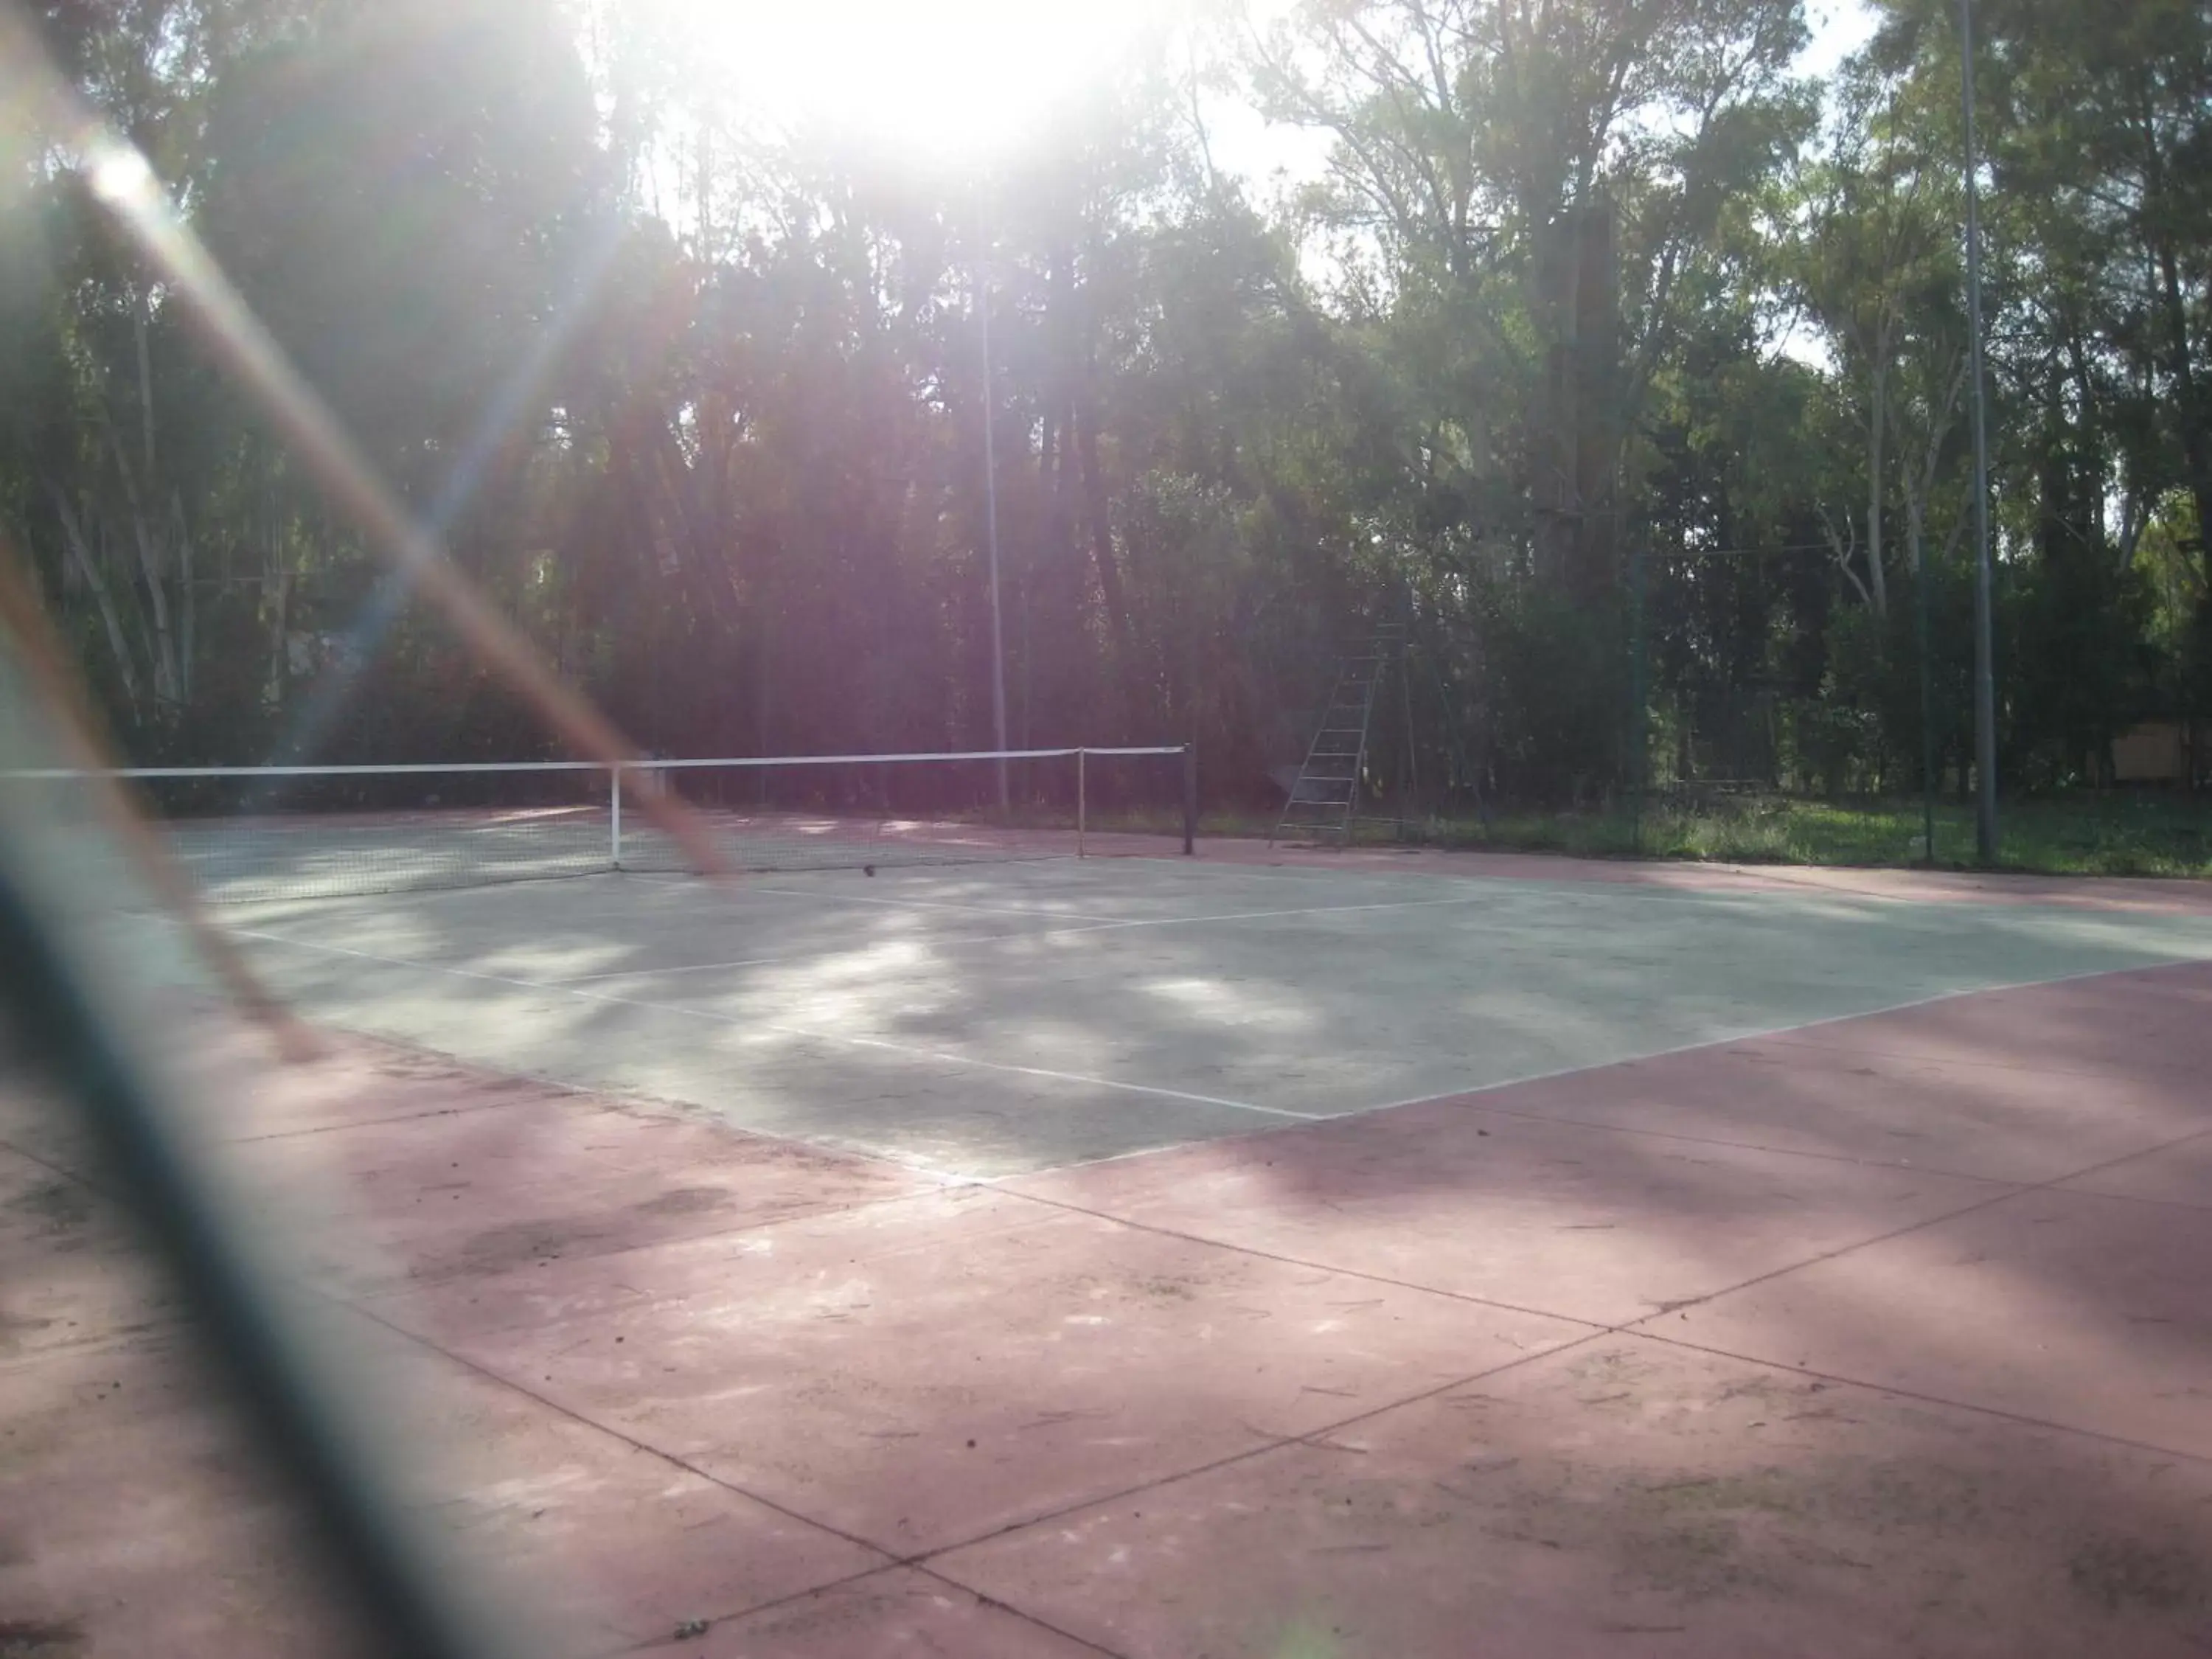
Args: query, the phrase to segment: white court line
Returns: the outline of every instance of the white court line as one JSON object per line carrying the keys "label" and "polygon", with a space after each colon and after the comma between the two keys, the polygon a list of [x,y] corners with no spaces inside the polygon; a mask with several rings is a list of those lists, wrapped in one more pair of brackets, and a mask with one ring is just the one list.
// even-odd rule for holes
{"label": "white court line", "polygon": [[2053,976],[1954,988],[1921,994],[1890,1004],[1775,1026],[1742,1029],[1607,1060],[1590,1061],[1352,1109],[1344,1116],[1438,1103],[1465,1096],[1486,1094],[1611,1066],[1664,1059],[1732,1043],[1776,1040],[1830,1026],[1900,1012],[1964,997],[2038,988],[2112,975],[2202,963],[2208,959],[2201,956],[2179,956],[2123,966],[2090,969]]}
{"label": "white court line", "polygon": [[775,1022],[574,989],[562,984],[532,981],[417,961],[244,928],[228,930],[243,937],[322,953],[534,991],[550,992],[602,1005],[629,1007],[810,1040],[867,1048],[956,1065],[1237,1110],[1296,1121],[1321,1121],[1321,1116],[1245,1102],[1041,1067],[1016,1065],[891,1042],[794,1027]]}
{"label": "white court line", "polygon": [[895,898],[841,893],[819,893],[803,889],[794,890],[745,882],[736,890],[742,892],[757,892],[826,902],[880,907],[923,908],[1004,916],[1053,916],[1066,915],[1065,911],[1030,907],[974,905],[947,901]]}
{"label": "white court line", "polygon": [[[1329,909],[1382,909],[1492,902],[1508,896],[1601,905],[1612,901],[1711,904],[1758,908],[1771,908],[1772,899],[1814,896],[1881,908],[1918,907],[1923,901],[1850,889],[1827,889],[1805,884],[1765,889],[1679,886],[1569,878],[1542,878],[1490,875],[1426,875],[1413,872],[1352,870],[1316,872],[1323,878],[1364,879],[1383,878],[1479,889],[1451,898],[1394,901],[1170,919],[1170,922],[1249,919],[1272,915],[1297,915]],[[1065,910],[1029,907],[969,905],[945,901],[833,893],[762,885],[748,880],[730,892],[753,891],[828,902],[890,908],[933,908],[1018,917],[1066,915]],[[1316,874],[1303,866],[1285,868],[1234,866],[1236,876],[1258,876],[1311,886]],[[1967,906],[1971,908],[2078,908],[2082,907]],[[1164,925],[1157,921],[1098,925],[1102,926]],[[1207,867],[1216,872],[1233,867],[1218,865]]]}
{"label": "white court line", "polygon": [[[2128,967],[2086,969],[2058,976],[1939,991],[1889,1005],[1783,1025],[1750,1029],[1696,1039],[1659,1049],[1580,1063],[1309,1116],[1307,1121],[1319,1123],[1492,1094],[1517,1087],[1617,1066],[1670,1058],[1733,1043],[1783,1040],[1803,1031],[1903,1012],[1966,996],[2030,989],[2117,975],[2202,963],[2205,957],[2178,957]],[[1638,1134],[1796,1157],[1830,1157],[1797,1148],[1719,1140],[1584,1118],[1555,1118],[1535,1112],[1501,1114],[1532,1122],[1553,1124],[1600,1133]],[[974,1177],[977,1184],[996,1187],[1097,1164],[1130,1161],[1173,1148],[1139,1146],[1121,1153],[1000,1176]],[[1970,1180],[1996,1180],[1956,1171],[1942,1171]],[[1279,1132],[1271,1128],[1252,1131],[1245,1139]],[[2117,1164],[2154,1147],[2120,1155]],[[1934,1063],[1986,1065],[1990,1062],[1965,1060]]]}
{"label": "white court line", "polygon": [[[562,988],[619,979],[651,978],[723,969],[819,961],[827,952],[818,950],[702,963],[641,968],[558,977],[538,981],[550,988]],[[1019,934],[997,934],[984,937],[995,940],[1026,937]]]}
{"label": "white court line", "polygon": [[[1773,896],[1686,889],[1638,889],[1598,883],[1559,885],[1503,878],[1453,878],[1485,883],[1482,890],[1441,897],[1086,922],[1033,931],[930,940],[931,950],[1029,940],[1053,939],[1097,933],[1346,914],[1494,904],[1507,896],[1602,906],[1615,897],[1663,902],[1716,902],[1731,909],[1771,910]],[[713,971],[817,959],[821,951],[803,951],[703,963],[639,968],[547,980],[547,985],[569,985]],[[815,893],[805,890],[754,886],[751,891],[895,908],[945,909],[1009,916],[1050,918],[1067,915],[1065,911],[959,905],[945,902]],[[1806,888],[1783,895],[1792,899],[1802,890],[1849,902],[1864,899],[1879,905],[1911,903],[1855,893],[1839,895]]]}
{"label": "white court line", "polygon": [[[738,898],[754,893],[801,898],[817,902],[883,907],[926,908],[1011,917],[1051,916],[1066,915],[1065,911],[1024,907],[972,905],[942,900],[900,899],[770,886],[742,877],[735,884],[717,890],[718,896]],[[657,872],[622,871],[606,873],[654,882],[672,889],[695,887],[700,878],[688,874],[670,875]]]}
{"label": "white court line", "polygon": [[[956,946],[1054,939],[1106,932],[1385,910],[1463,907],[1485,902],[1490,895],[1471,895],[1450,898],[1404,901],[1083,923],[1062,927],[928,941],[932,950]],[[816,959],[824,953],[819,951],[706,963],[636,969],[542,981],[546,985],[566,986],[623,978],[648,977]],[[898,904],[901,901],[857,899],[855,902]],[[1054,915],[1051,911],[1009,914]]]}
{"label": "white court line", "polygon": [[[1932,1005],[1969,995],[2021,990],[2203,962],[2203,956],[2175,956],[2126,966],[2089,969],[2060,975],[1943,988],[1892,1003],[1808,1020],[1722,1032],[1652,1050],[1574,1064],[1329,1112],[1305,1113],[1182,1091],[990,1060],[883,1040],[825,1033],[772,1022],[570,988],[564,986],[420,962],[239,927],[231,931],[273,944],[535,991],[549,991],[598,1004],[636,1008],[743,1029],[750,1027],[793,1037],[852,1046],[985,1070],[1245,1112],[1279,1120],[1279,1127],[1329,1121],[1492,1093],[1614,1066],[1659,1060],[1732,1043],[1770,1040]],[[1577,1119],[1577,1127],[1601,1131],[1620,1127]],[[1085,1164],[1138,1156],[1158,1148],[1142,1148],[1112,1158],[1081,1160]]]}

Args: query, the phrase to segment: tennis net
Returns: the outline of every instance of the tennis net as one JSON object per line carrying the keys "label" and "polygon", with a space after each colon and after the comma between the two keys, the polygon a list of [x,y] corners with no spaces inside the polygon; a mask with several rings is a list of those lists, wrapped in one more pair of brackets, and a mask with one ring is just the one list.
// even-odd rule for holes
{"label": "tennis net", "polygon": [[42,805],[64,818],[94,812],[94,785],[117,782],[159,826],[177,861],[210,901],[223,902],[347,896],[627,872],[676,872],[690,868],[684,852],[649,820],[647,798],[665,792],[692,808],[732,866],[768,872],[963,863],[1190,848],[1196,806],[1193,755],[1184,745],[874,755],[644,760],[614,768],[587,762],[442,763],[386,765],[21,770],[0,775],[9,785],[48,793]]}

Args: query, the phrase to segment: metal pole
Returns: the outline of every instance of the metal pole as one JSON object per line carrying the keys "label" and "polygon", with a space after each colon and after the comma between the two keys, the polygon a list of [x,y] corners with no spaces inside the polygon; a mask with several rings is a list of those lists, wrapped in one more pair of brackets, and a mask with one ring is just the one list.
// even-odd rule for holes
{"label": "metal pole", "polygon": [[1411,605],[1407,605],[1407,633],[1400,647],[1396,665],[1401,683],[1406,718],[1406,757],[1403,769],[1404,788],[1396,830],[1401,840],[1411,834],[1419,814],[1419,794],[1417,744],[1417,727],[1414,712],[1411,656],[1413,649]]}
{"label": "metal pole", "polygon": [[1924,860],[1932,866],[1935,861],[1935,799],[1936,786],[1936,749],[1933,720],[1930,604],[1931,572],[1929,554],[1923,543],[1916,581],[1916,605],[1922,739]]}
{"label": "metal pole", "polygon": [[[1006,723],[995,480],[994,410],[988,314],[988,287],[978,272],[977,302],[981,356],[986,523],[991,623],[992,677],[994,747],[1002,752],[1007,749]],[[998,800],[1002,814],[1011,807],[1007,763],[1001,757],[996,763]]]}
{"label": "metal pole", "polygon": [[1632,826],[1633,850],[1642,852],[1642,828],[1648,781],[1649,761],[1647,662],[1645,623],[1648,578],[1647,551],[1640,536],[1632,555],[1632,675],[1631,741],[1633,746],[1630,781],[1634,793]]}
{"label": "metal pole", "polygon": [[611,867],[617,872],[622,868],[622,768],[618,765],[611,769]]}
{"label": "metal pole", "polygon": [[1976,550],[1974,705],[1976,738],[1978,860],[1984,866],[1996,863],[1999,850],[1996,805],[1995,703],[1993,659],[1993,582],[1988,508],[1989,490],[1981,297],[1981,272],[1972,0],[1959,0],[1964,130],[1969,344],[1974,467],[1973,508]]}
{"label": "metal pole", "polygon": [[1087,799],[1086,784],[1086,750],[1079,746],[1076,752],[1078,779],[1078,848],[1079,859],[1085,856],[1085,842]]}
{"label": "metal pole", "polygon": [[1183,852],[1186,856],[1194,855],[1194,842],[1198,817],[1198,778],[1196,743],[1185,744],[1183,750]]}

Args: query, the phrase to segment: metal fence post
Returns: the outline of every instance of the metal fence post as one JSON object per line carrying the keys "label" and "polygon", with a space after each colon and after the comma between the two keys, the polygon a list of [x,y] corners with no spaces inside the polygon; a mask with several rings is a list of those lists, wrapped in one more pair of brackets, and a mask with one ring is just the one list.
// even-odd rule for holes
{"label": "metal fence post", "polygon": [[1183,852],[1186,856],[1194,855],[1198,817],[1198,779],[1196,744],[1193,741],[1183,745]]}

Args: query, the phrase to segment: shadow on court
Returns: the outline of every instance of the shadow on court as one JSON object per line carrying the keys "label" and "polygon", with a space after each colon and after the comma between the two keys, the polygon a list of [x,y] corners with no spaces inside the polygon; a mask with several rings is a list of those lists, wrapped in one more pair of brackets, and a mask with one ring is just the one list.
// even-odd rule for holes
{"label": "shadow on court", "polygon": [[[2199,1652],[2212,1638],[2212,974],[2189,918],[1972,900],[1911,907],[1846,896],[1444,890],[1395,878],[1146,881],[1081,872],[912,884],[867,904],[747,895],[743,928],[672,884],[594,913],[596,883],[545,887],[524,927],[485,896],[254,918],[264,960],[309,1010],[364,1032],[407,1023],[409,1044],[346,1037],[319,1066],[271,1075],[232,1036],[200,1055],[211,1122],[330,1301],[333,1334],[413,1416],[422,1514],[468,1559],[529,1576],[533,1605],[578,1653],[1248,1656]],[[11,1510],[0,1599],[88,1651],[297,1651],[315,1619],[243,1432],[190,1386],[175,1320],[50,1117],[13,1102],[0,1164]],[[765,944],[748,968],[710,967],[732,932]],[[145,1514],[153,1550],[115,1544],[115,1514]]]}
{"label": "shadow on court", "polygon": [[1705,891],[1611,883],[1444,879],[1376,870],[1294,871],[1133,859],[761,878],[721,891],[689,882],[620,877],[226,910],[263,973],[312,1018],[510,1072],[700,1108],[725,1123],[963,1176],[1011,1176],[1569,1072],[1970,991],[2212,956],[2212,916],[2013,903],[1922,903],[1801,888]]}

